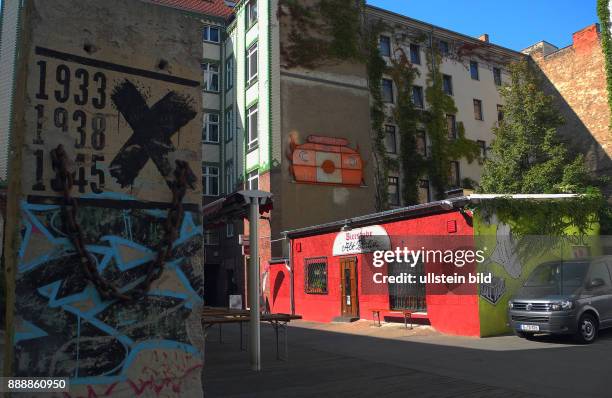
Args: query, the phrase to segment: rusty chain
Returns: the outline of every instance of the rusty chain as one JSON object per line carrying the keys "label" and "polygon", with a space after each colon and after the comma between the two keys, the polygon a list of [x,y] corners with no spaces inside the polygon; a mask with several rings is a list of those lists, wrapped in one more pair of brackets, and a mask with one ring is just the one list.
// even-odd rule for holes
{"label": "rusty chain", "polygon": [[186,193],[187,186],[194,188],[193,183],[195,178],[187,162],[179,160],[175,160],[174,181],[170,182],[172,194],[172,201],[164,225],[164,237],[158,248],[156,258],[148,264],[145,279],[129,291],[121,292],[119,288],[102,277],[98,271],[92,256],[87,250],[83,235],[83,231],[77,220],[78,212],[78,204],[76,199],[72,197],[72,190],[74,183],[74,176],[70,169],[70,161],[61,143],[51,153],[53,168],[56,172],[57,181],[62,190],[64,203],[62,207],[63,221],[66,232],[79,257],[81,267],[86,279],[92,283],[102,298],[106,300],[116,299],[126,301],[133,301],[147,294],[152,283],[160,277],[163,272],[166,260],[172,254],[173,243],[176,239],[184,214],[183,199]]}

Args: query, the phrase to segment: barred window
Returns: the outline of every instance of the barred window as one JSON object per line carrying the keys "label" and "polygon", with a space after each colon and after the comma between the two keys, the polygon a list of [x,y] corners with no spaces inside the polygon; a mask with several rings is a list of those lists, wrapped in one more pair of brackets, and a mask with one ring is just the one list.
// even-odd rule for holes
{"label": "barred window", "polygon": [[316,258],[310,258],[305,260],[305,292],[308,294],[327,294],[328,292],[327,268],[328,266],[326,257],[320,257]]}

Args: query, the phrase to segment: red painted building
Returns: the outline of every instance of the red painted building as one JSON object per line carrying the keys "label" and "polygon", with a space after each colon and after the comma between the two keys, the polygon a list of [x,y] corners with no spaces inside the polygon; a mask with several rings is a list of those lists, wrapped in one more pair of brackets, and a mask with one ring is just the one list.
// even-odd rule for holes
{"label": "red painted building", "polygon": [[[474,235],[471,214],[465,210],[466,197],[424,204],[286,232],[290,245],[290,260],[271,263],[264,278],[265,294],[272,312],[296,313],[302,315],[305,320],[328,322],[339,319],[373,319],[372,309],[387,309],[379,315],[386,317],[398,317],[391,310],[398,308],[409,308],[415,312],[415,317],[427,319],[435,329],[444,333],[472,336],[480,336],[478,286],[474,284],[457,287],[444,284],[414,284],[400,292],[393,284],[376,284],[372,282],[375,273],[386,275],[399,275],[394,264],[386,264],[379,268],[373,266],[373,253],[354,248],[352,240],[368,241],[368,235],[378,236],[389,249],[415,244],[427,236],[444,240],[446,248],[461,247],[472,244]],[[420,268],[416,267],[410,272],[424,274],[443,271],[441,264],[423,262]],[[459,272],[467,272],[475,269],[474,264],[466,264]]]}

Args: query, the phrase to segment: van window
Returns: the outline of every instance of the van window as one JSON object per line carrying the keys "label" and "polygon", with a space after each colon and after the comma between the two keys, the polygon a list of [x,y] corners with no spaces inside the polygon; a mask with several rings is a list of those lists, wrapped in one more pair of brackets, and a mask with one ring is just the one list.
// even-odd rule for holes
{"label": "van window", "polygon": [[593,263],[591,267],[591,271],[590,280],[598,279],[598,278],[603,280],[606,287],[610,287],[612,282],[610,278],[610,274],[607,267],[605,263],[601,262]]}
{"label": "van window", "polygon": [[527,288],[540,290],[544,293],[549,294],[566,294],[574,291],[583,284],[588,268],[588,263],[580,263],[570,262],[568,263],[545,263],[538,266],[528,278],[524,285]]}

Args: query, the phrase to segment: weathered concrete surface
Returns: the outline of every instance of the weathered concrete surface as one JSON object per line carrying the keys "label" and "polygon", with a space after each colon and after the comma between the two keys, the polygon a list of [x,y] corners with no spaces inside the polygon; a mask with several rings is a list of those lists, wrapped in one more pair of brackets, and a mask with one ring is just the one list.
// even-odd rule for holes
{"label": "weathered concrete surface", "polygon": [[297,321],[289,329],[289,362],[276,361],[273,328],[265,327],[262,334],[263,370],[259,373],[250,371],[247,352],[240,352],[237,332],[224,327],[224,344],[219,344],[215,328],[209,333],[206,356],[208,365],[205,370],[205,394],[206,398],[227,397],[311,397],[315,396],[396,397],[461,398],[518,397],[601,397],[610,397],[609,370],[607,364],[612,353],[612,332],[603,332],[595,345],[579,346],[566,339],[542,337],[535,341],[526,341],[513,336],[486,338],[472,338],[441,335],[430,331],[405,331],[401,325],[380,328],[371,326],[371,322],[361,321],[351,324],[321,324]]}
{"label": "weathered concrete surface", "polygon": [[[589,167],[600,176],[609,176],[612,172],[612,132],[610,128],[610,109],[608,103],[605,69],[605,60],[601,43],[601,38],[596,25],[592,25],[574,34],[572,45],[559,50],[544,42],[537,44],[524,51],[529,53],[541,71],[546,92],[554,97],[557,105],[565,120],[565,125],[559,130],[564,138],[571,142],[571,147],[575,152],[584,154]],[[612,195],[612,184],[608,183],[605,190],[608,195]]]}
{"label": "weathered concrete surface", "polygon": [[[200,221],[201,110],[200,69],[201,48],[200,23],[179,11],[138,1],[54,0],[28,0],[25,7],[23,36],[15,120],[14,155],[10,163],[9,214],[5,255],[11,289],[16,297],[11,357],[12,375],[71,378],[70,396],[196,396],[201,394],[202,332],[197,312],[201,304],[202,288],[201,228]],[[77,219],[83,230],[83,238],[101,276],[125,292],[142,283],[165,235],[164,225],[172,197],[169,183],[174,180],[175,159],[186,160],[196,176],[196,189],[188,189],[184,201],[185,214],[163,272],[146,295],[130,303],[103,299],[87,279],[64,226],[59,188],[49,152],[62,143],[74,168],[75,185],[72,196],[80,198]]]}

